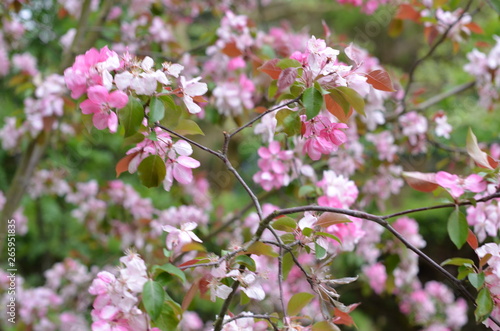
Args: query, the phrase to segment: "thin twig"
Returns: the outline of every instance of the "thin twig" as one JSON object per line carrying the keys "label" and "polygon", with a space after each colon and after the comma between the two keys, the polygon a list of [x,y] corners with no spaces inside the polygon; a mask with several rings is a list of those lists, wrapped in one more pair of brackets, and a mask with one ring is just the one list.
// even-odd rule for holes
{"label": "thin twig", "polygon": [[473,0],[469,0],[466,6],[463,11],[455,21],[451,24],[448,27],[438,40],[434,44],[424,56],[420,58],[415,62],[410,70],[409,75],[408,82],[406,86],[404,95],[402,100],[403,108],[406,109],[406,100],[408,96],[411,85],[413,84],[415,71],[419,66],[422,63],[434,53],[440,44],[444,42],[448,36],[448,34],[455,25],[458,24],[463,17],[469,9],[471,5]]}
{"label": "thin twig", "polygon": [[[460,206],[473,205],[474,203],[470,201],[459,201],[455,203],[450,203],[433,206],[427,207],[416,208],[390,214],[383,216],[379,218],[384,220],[400,216],[418,212],[446,208],[451,208],[456,206]],[[476,200],[476,203],[482,202],[486,202],[496,198],[500,198],[500,193],[495,193]]]}
{"label": "thin twig", "polygon": [[236,129],[231,133],[229,134],[229,138],[231,138],[238,133],[247,127],[251,126],[252,124],[260,119],[266,115],[274,111],[287,106],[298,101],[299,101],[301,96],[298,96],[298,97],[283,104],[279,105],[276,106],[260,114],[242,126]]}

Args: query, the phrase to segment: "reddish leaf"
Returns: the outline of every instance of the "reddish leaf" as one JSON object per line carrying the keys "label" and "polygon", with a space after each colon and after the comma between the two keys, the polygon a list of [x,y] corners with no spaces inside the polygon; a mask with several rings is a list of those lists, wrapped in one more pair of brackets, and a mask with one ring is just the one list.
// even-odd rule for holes
{"label": "reddish leaf", "polygon": [[329,94],[324,96],[324,99],[327,110],[333,115],[341,122],[346,123],[349,119],[353,112],[352,107],[349,110],[349,112],[347,116],[342,108]]}
{"label": "reddish leaf", "polygon": [[477,238],[474,233],[473,233],[471,229],[468,229],[468,234],[467,241],[470,247],[474,250],[478,248],[478,242]]}
{"label": "reddish leaf", "polygon": [[222,52],[230,57],[237,57],[243,54],[241,50],[237,48],[236,43],[234,42],[230,42],[229,44],[228,42],[222,50]]}
{"label": "reddish leaf", "polygon": [[253,110],[257,113],[261,114],[267,111],[267,108],[262,106],[258,106],[260,107],[257,107]]}
{"label": "reddish leaf", "polygon": [[469,30],[477,34],[483,34],[484,32],[480,26],[473,22],[470,23],[465,25]]}
{"label": "reddish leaf", "polygon": [[345,215],[331,212],[324,212],[318,219],[318,220],[315,225],[317,225],[326,228],[330,226],[331,225],[342,223],[351,222],[349,218]]}
{"label": "reddish leaf", "polygon": [[435,180],[435,173],[407,172],[403,172],[403,176],[410,187],[419,191],[424,192],[431,192],[439,187]]}
{"label": "reddish leaf", "polygon": [[331,31],[330,29],[324,20],[322,20],[322,24],[323,30],[325,36],[325,40],[329,40],[328,39],[331,35]]}
{"label": "reddish leaf", "polygon": [[371,84],[374,88],[382,91],[393,92],[395,91],[393,87],[393,85],[389,75],[385,71],[381,70],[374,70],[367,74],[367,83]]}
{"label": "reddish leaf", "polygon": [[358,303],[347,306],[349,312],[344,312],[337,308],[334,308],[334,313],[335,317],[333,319],[333,323],[341,325],[353,326],[354,325],[355,326],[354,320],[352,318],[349,314],[350,313],[360,304]]}
{"label": "reddish leaf", "polygon": [[191,99],[193,99],[193,101],[200,103],[204,103],[209,102],[202,96],[195,96]]}
{"label": "reddish leaf", "polygon": [[469,155],[479,167],[488,169],[493,170],[498,166],[498,162],[494,160],[487,154],[480,149],[478,145],[477,138],[469,127],[466,142],[466,148]]}
{"label": "reddish leaf", "polygon": [[433,26],[429,26],[424,28],[424,34],[425,38],[428,43],[429,44],[433,44],[435,39],[439,36],[439,31]]}
{"label": "reddish leaf", "polygon": [[401,4],[398,9],[398,11],[396,15],[395,16],[396,19],[406,20],[410,20],[418,23],[420,19],[420,13],[411,6],[412,5],[406,4]]}
{"label": "reddish leaf", "polygon": [[479,262],[479,265],[481,269],[484,265],[486,265],[491,258],[492,256],[492,254],[488,253],[482,257]]}
{"label": "reddish leaf", "polygon": [[199,287],[201,293],[204,294],[208,291],[209,287],[210,281],[212,278],[213,277],[209,274],[200,279],[198,283]]}
{"label": "reddish leaf", "polygon": [[199,288],[199,284],[198,282],[194,282],[190,288],[186,293],[183,299],[181,306],[182,310],[185,311],[188,309],[196,293],[198,292]]}
{"label": "reddish leaf", "polygon": [[276,66],[276,65],[279,60],[280,59],[274,59],[267,61],[260,67],[257,69],[267,74],[273,79],[278,79],[282,70],[282,69]]}
{"label": "reddish leaf", "polygon": [[139,152],[135,152],[137,153],[134,153],[127,155],[120,160],[117,164],[115,168],[116,172],[116,177],[118,178],[120,175],[122,173],[129,170],[128,169],[129,164],[131,161]]}
{"label": "reddish leaf", "polygon": [[284,70],[279,74],[279,77],[277,83],[278,91],[281,92],[289,87],[294,83],[296,78],[297,78],[297,68],[289,67],[289,68],[282,69]]}

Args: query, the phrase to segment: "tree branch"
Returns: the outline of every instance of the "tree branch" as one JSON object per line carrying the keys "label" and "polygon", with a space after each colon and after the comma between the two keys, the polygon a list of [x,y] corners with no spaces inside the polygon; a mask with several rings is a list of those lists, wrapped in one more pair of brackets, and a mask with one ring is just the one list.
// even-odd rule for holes
{"label": "tree branch", "polygon": [[406,102],[409,92],[410,88],[414,81],[414,75],[418,67],[428,58],[435,52],[439,45],[443,43],[448,36],[448,34],[455,25],[458,24],[463,17],[469,9],[471,5],[473,0],[469,0],[466,6],[463,11],[457,19],[457,20],[452,23],[448,27],[438,40],[434,44],[424,56],[420,58],[415,62],[410,70],[409,75],[408,82],[405,88],[404,95],[402,101],[404,112],[406,108]]}

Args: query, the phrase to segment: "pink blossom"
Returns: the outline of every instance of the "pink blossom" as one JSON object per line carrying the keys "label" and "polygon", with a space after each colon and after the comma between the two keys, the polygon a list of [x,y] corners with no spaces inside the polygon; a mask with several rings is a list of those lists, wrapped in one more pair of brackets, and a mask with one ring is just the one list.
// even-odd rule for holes
{"label": "pink blossom", "polygon": [[435,132],[437,137],[443,137],[449,140],[452,129],[451,125],[447,122],[447,116],[443,114],[440,114],[440,116],[436,116],[434,120],[436,124]]}
{"label": "pink blossom", "polygon": [[[72,67],[68,68],[64,71],[64,77],[68,88],[72,91],[71,96],[73,98],[78,98],[87,92],[88,87],[95,85],[105,85],[105,76],[109,76],[109,70],[114,70],[119,68],[120,64],[118,56],[115,52],[109,50],[107,46],[106,46],[99,51],[93,48],[88,51],[83,55],[78,55]],[[108,91],[111,86],[108,85]]]}
{"label": "pink blossom", "polygon": [[260,147],[258,151],[259,156],[261,157],[258,162],[259,168],[262,169],[253,176],[253,180],[264,188],[264,190],[269,191],[274,188],[279,188],[288,185],[290,179],[288,172],[291,166],[290,160],[293,158],[293,151],[281,151],[280,144],[276,141],[272,141],[268,148],[264,147]]}
{"label": "pink blossom", "polygon": [[237,116],[242,114],[245,109],[250,109],[254,107],[253,96],[255,89],[254,83],[243,74],[241,74],[238,81],[232,80],[221,83],[214,89],[213,94],[215,97],[215,102],[218,112],[226,116]]}
{"label": "pink blossom", "polygon": [[36,76],[38,73],[37,65],[37,61],[35,57],[29,53],[23,53],[21,54],[15,54],[12,58],[12,62],[13,66],[26,73],[31,76]]}
{"label": "pink blossom", "polygon": [[168,233],[166,240],[166,245],[169,250],[172,250],[177,247],[181,247],[184,245],[193,241],[202,242],[196,235],[193,231],[198,225],[194,222],[188,222],[180,225],[180,230],[172,226],[168,225],[163,226],[163,231]]}
{"label": "pink blossom", "polygon": [[437,184],[444,188],[446,188],[454,198],[458,198],[463,194],[465,190],[477,193],[482,192],[486,189],[486,183],[481,176],[474,174],[468,176],[467,178],[463,179],[456,175],[452,174],[443,171],[439,171],[435,177]]}
{"label": "pink blossom", "polygon": [[196,114],[201,111],[201,107],[193,101],[193,97],[200,96],[207,92],[208,88],[206,83],[200,83],[201,77],[198,77],[187,81],[184,76],[180,76],[180,81],[181,89],[183,97],[183,101],[191,114]]}
{"label": "pink blossom", "polygon": [[347,141],[347,135],[340,129],[345,129],[349,127],[343,123],[332,123],[327,117],[319,115],[306,122],[306,116],[301,114],[301,119],[305,128],[303,136],[306,140],[303,149],[309,156],[313,160],[319,160],[322,154],[328,155],[338,149],[338,147]]}
{"label": "pink blossom", "polygon": [[89,88],[88,93],[89,98],[81,103],[80,106],[84,114],[93,114],[93,122],[95,127],[101,130],[107,127],[109,128],[111,132],[116,132],[118,124],[118,119],[116,113],[111,110],[111,108],[121,109],[121,108],[125,107],[128,101],[128,95],[119,90],[109,93],[105,87],[97,85]]}
{"label": "pink blossom", "polygon": [[323,189],[323,195],[318,198],[318,205],[338,208],[347,208],[351,206],[357,198],[359,192],[354,182],[341,175],[337,175],[334,171],[329,170],[323,172],[323,179],[317,183],[317,186]]}
{"label": "pink blossom", "polygon": [[384,131],[380,133],[376,134],[370,133],[366,135],[366,139],[371,142],[376,146],[378,154],[378,158],[381,160],[386,160],[390,162],[393,162],[398,151],[398,147],[394,144],[395,140],[393,136],[390,131]]}
{"label": "pink blossom", "polygon": [[487,236],[496,237],[500,228],[500,208],[497,203],[490,202],[488,203],[482,203],[475,206],[471,206],[467,208],[467,220],[469,225],[474,227],[474,232],[477,237],[479,242],[484,242]]}
{"label": "pink blossom", "polygon": [[192,182],[193,178],[192,169],[200,167],[200,162],[188,156],[181,155],[177,159],[168,159],[166,166],[166,174],[165,178],[163,182],[165,190],[169,191],[173,182],[173,179],[177,180],[181,184],[188,184]]}
{"label": "pink blossom", "polygon": [[387,276],[386,270],[385,266],[381,263],[377,263],[372,265],[364,267],[363,271],[368,278],[371,287],[375,293],[380,294],[383,292],[386,286]]}

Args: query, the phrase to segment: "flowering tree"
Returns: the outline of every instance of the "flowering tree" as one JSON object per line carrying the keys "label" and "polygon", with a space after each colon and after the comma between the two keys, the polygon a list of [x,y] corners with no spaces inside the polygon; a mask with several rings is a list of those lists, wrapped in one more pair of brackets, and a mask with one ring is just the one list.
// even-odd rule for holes
{"label": "flowering tree", "polygon": [[[491,114],[499,104],[499,41],[493,23],[498,6],[494,1],[323,1],[325,19],[316,33],[297,32],[296,22],[275,24],[276,18],[266,18],[285,7],[270,1],[60,1],[56,2],[8,0],[1,5],[0,66],[6,109],[0,134],[4,164],[0,178],[0,204],[4,269],[0,269],[2,304],[9,309],[0,319],[7,330],[336,330],[359,326],[395,329],[380,303],[375,314],[364,308],[376,296],[398,303],[396,314],[408,317],[396,329],[414,326],[426,331],[488,328],[500,331],[500,228],[498,163],[500,146],[493,142],[497,128]],[[372,56],[359,36],[374,38],[387,34],[399,40],[417,40],[416,56],[407,67]],[[329,12],[353,14],[365,23],[365,31],[353,36],[332,33],[337,27],[326,18]]]}

